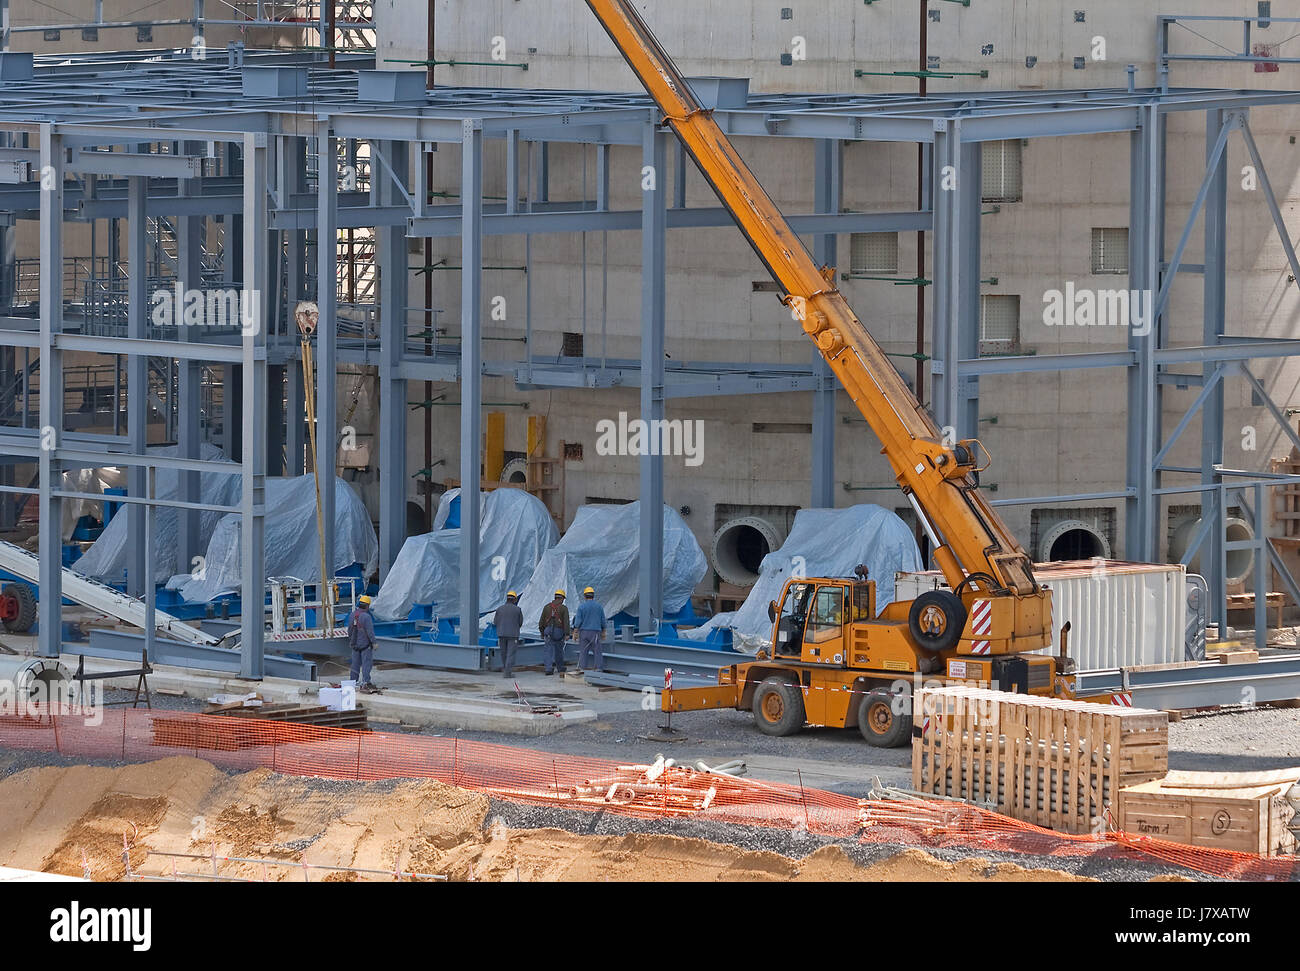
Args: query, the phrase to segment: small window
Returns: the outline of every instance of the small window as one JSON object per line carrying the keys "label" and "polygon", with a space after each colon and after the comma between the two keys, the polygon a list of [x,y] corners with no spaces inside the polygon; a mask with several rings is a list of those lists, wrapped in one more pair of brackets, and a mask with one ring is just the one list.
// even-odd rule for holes
{"label": "small window", "polygon": [[809,631],[814,635],[821,634],[825,635],[838,632],[843,623],[843,601],[842,590],[838,587],[823,587],[817,591],[813,612],[808,622]]}
{"label": "small window", "polygon": [[1004,203],[1019,202],[1022,198],[1022,142],[1018,139],[982,143],[982,189],[981,196],[983,202]]}
{"label": "small window", "polygon": [[1118,228],[1093,228],[1091,239],[1091,270],[1093,274],[1127,274],[1129,269],[1129,232],[1127,226]]}
{"label": "small window", "polygon": [[1011,353],[1020,349],[1020,295],[985,294],[981,296],[981,354]]}
{"label": "small window", "polygon": [[580,332],[564,332],[562,339],[562,347],[561,356],[568,358],[580,358],[584,356],[584,335]]}
{"label": "small window", "polygon": [[855,274],[892,274],[898,272],[898,234],[894,232],[873,232],[869,233],[852,233],[850,241],[850,262],[851,272]]}

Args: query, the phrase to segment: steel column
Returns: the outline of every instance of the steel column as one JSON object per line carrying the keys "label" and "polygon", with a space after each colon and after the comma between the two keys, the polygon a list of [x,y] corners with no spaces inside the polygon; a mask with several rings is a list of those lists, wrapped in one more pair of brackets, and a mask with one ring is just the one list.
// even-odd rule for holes
{"label": "steel column", "polygon": [[[128,232],[127,329],[128,337],[141,340],[147,337],[149,295],[148,290],[149,270],[147,259],[149,236],[145,205],[147,182],[145,177],[131,177],[128,181]],[[137,454],[146,454],[148,438],[148,357],[142,354],[127,355],[127,434],[132,450]],[[146,596],[145,581],[146,561],[152,553],[145,545],[147,507],[132,505],[126,509],[129,540],[127,575],[127,592],[138,597]],[[127,473],[127,491],[131,496],[148,497],[148,472],[140,467],[131,467]]]}
{"label": "steel column", "polygon": [[1140,335],[1139,328],[1129,328],[1129,348],[1134,354],[1134,365],[1128,369],[1128,413],[1126,467],[1126,484],[1133,494],[1125,503],[1125,555],[1129,560],[1154,562],[1159,550],[1157,531],[1159,505],[1155,492],[1157,486],[1154,459],[1160,444],[1160,390],[1156,378],[1155,352],[1160,344],[1160,323],[1153,296],[1159,290],[1163,230],[1163,125],[1157,105],[1142,109],[1142,126],[1131,134],[1130,155],[1130,222],[1129,287],[1144,294],[1149,309],[1148,332]]}
{"label": "steel column", "polygon": [[56,339],[63,329],[63,263],[64,153],[62,139],[48,122],[40,125],[41,194],[40,199],[40,329],[39,408],[42,446],[39,458],[39,583],[40,597],[38,609],[39,652],[52,658],[61,654],[62,550],[62,500],[52,494],[60,485],[60,468],[53,451],[60,443],[64,427],[64,388],[61,350],[56,347]]}
{"label": "steel column", "polygon": [[482,435],[481,416],[482,388],[483,140],[481,119],[466,119],[463,126],[461,195],[462,203],[460,471],[460,574],[459,583],[460,643],[465,646],[477,644],[480,606],[478,581],[480,552]]}
{"label": "steel column", "polygon": [[[646,423],[645,434],[653,442],[665,412],[666,232],[668,189],[665,178],[668,136],[649,123],[643,132],[643,174],[647,165],[654,175],[653,180],[642,179],[641,385],[640,390],[640,418]],[[638,581],[638,624],[641,632],[654,632],[663,611],[663,515],[664,499],[663,458],[658,448],[646,448],[639,458],[640,506]]]}
{"label": "steel column", "polygon": [[[1225,333],[1226,283],[1227,159],[1222,143],[1226,138],[1228,116],[1223,110],[1206,111],[1206,190],[1203,209],[1204,253],[1203,289],[1203,346],[1217,346]],[[1224,379],[1206,386],[1208,393],[1201,408],[1201,485],[1215,485],[1223,481],[1215,466],[1223,465],[1225,405]],[[1206,571],[1210,612],[1223,631],[1226,622],[1226,504],[1219,503],[1215,519],[1208,535],[1208,554],[1201,557],[1201,564],[1214,564],[1216,568]],[[1203,375],[1206,380],[1219,369],[1211,361],[1203,364]],[[1203,504],[1202,517],[1209,515]]]}
{"label": "steel column", "polygon": [[[835,445],[837,384],[829,365],[815,348],[812,353],[812,366],[818,381],[818,390],[813,392],[811,459],[811,506],[832,508],[836,505],[835,488]],[[843,142],[823,139],[815,142],[815,210],[819,213],[837,214],[841,208],[842,184]],[[836,267],[838,258],[838,236],[833,234],[818,234],[814,240],[814,258],[820,265]]]}
{"label": "steel column", "polygon": [[331,570],[335,567],[333,529],[335,522],[335,457],[338,440],[336,401],[336,375],[338,304],[337,270],[338,212],[338,174],[337,139],[331,135],[330,123],[327,119],[317,125],[318,177],[317,266],[317,304],[320,312],[315,355],[317,447],[323,475],[321,495],[322,521],[327,525],[322,539],[324,561]]}
{"label": "steel column", "polygon": [[265,595],[265,548],[266,376],[265,348],[271,302],[267,293],[268,279],[267,249],[269,208],[267,192],[268,160],[267,137],[264,133],[249,133],[244,137],[243,274],[241,299],[242,371],[248,399],[242,413],[241,567],[242,573],[241,655],[240,676],[260,680],[265,671],[263,603]]}
{"label": "steel column", "polygon": [[[198,460],[201,454],[202,363],[192,359],[178,360],[177,441],[180,456]],[[207,223],[203,216],[182,216],[177,218],[177,274],[182,290],[203,289],[202,266],[203,244]],[[177,563],[181,571],[195,569],[194,557],[205,553],[206,545],[200,531],[200,515],[190,509],[177,512]],[[201,502],[201,477],[197,471],[186,471],[179,474],[180,499],[187,502]],[[200,179],[189,179],[178,182],[178,192],[182,195],[196,194],[200,189]],[[181,341],[188,341],[196,339],[195,328],[185,326],[180,328]],[[185,152],[198,151],[195,143],[185,142]]]}
{"label": "steel column", "polygon": [[[380,418],[378,438],[380,504],[379,541],[379,565],[381,580],[386,577],[406,538],[407,464],[407,381],[400,376],[399,367],[406,339],[408,280],[405,226],[399,226],[376,229],[379,266],[380,390]],[[409,142],[384,142],[382,149],[391,169],[372,175],[379,181],[380,205],[400,205],[404,198],[395,180],[406,181],[409,165]]]}

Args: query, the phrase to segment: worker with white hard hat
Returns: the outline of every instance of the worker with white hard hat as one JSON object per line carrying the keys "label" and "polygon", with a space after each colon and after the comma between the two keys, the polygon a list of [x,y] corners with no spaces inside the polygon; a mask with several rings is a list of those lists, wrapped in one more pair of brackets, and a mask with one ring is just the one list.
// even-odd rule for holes
{"label": "worker with white hard hat", "polygon": [[583,592],[584,598],[574,617],[573,626],[579,642],[578,671],[591,670],[599,671],[603,669],[602,643],[607,622],[602,605],[596,601],[594,588],[587,586]]}
{"label": "worker with white hard hat", "polygon": [[370,612],[371,597],[363,595],[358,599],[357,606],[349,618],[347,628],[351,655],[350,678],[357,682],[358,690],[365,693],[374,693],[379,690],[370,680],[373,657],[373,650],[376,642],[373,617]]}
{"label": "worker with white hard hat", "polygon": [[518,645],[524,615],[518,604],[518,595],[513,589],[506,594],[506,602],[498,607],[494,615],[494,621],[502,663],[503,677],[510,678],[512,674],[513,663]]}
{"label": "worker with white hard hat", "polygon": [[562,675],[566,669],[564,654],[564,648],[570,629],[568,608],[565,604],[566,595],[564,589],[556,589],[553,600],[544,606],[539,623],[539,630],[544,640],[544,673],[549,676],[558,670]]}

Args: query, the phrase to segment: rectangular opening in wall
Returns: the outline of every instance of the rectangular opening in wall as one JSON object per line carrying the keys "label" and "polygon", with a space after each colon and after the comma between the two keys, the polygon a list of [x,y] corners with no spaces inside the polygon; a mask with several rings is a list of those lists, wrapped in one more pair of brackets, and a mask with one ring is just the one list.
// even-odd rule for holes
{"label": "rectangular opening in wall", "polygon": [[1013,353],[1020,351],[1020,295],[986,294],[981,296],[980,355],[989,355]]}
{"label": "rectangular opening in wall", "polygon": [[587,496],[585,500],[586,504],[590,505],[601,504],[629,504],[635,500],[627,498],[616,498]]}
{"label": "rectangular opening in wall", "polygon": [[981,197],[983,202],[1005,203],[1018,202],[1022,200],[1022,142],[1018,139],[982,143],[982,186]]}
{"label": "rectangular opening in wall", "polygon": [[868,233],[852,233],[850,239],[850,271],[855,274],[893,274],[898,272],[898,234],[894,232],[872,232]]}
{"label": "rectangular opening in wall", "polygon": [[584,339],[582,333],[570,332],[563,332],[561,356],[565,357],[574,358],[582,358],[584,355]]}
{"label": "rectangular opening in wall", "polygon": [[1127,227],[1093,228],[1091,232],[1091,273],[1096,274],[1127,274],[1129,269],[1129,231]]}
{"label": "rectangular opening in wall", "polygon": [[768,434],[788,434],[809,435],[813,432],[811,423],[791,422],[754,422],[751,429],[753,433]]}

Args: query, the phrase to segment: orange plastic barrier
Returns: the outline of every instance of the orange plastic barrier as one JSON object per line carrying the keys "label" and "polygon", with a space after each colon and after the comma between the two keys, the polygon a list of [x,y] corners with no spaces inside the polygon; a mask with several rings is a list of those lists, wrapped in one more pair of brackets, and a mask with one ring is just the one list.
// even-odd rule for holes
{"label": "orange plastic barrier", "polygon": [[250,719],[137,709],[99,709],[91,717],[72,711],[26,715],[0,714],[0,747],[54,752],[75,758],[141,762],[182,755],[200,758],[226,769],[246,771],[261,767],[285,774],[359,780],[427,778],[512,801],[574,809],[599,810],[644,818],[680,817],[799,830],[826,836],[927,847],[957,847],[1050,856],[1153,859],[1229,879],[1290,880],[1300,877],[1295,857],[1262,858],[1113,832],[1072,837],[964,804],[936,801],[861,800],[827,791],[701,772],[686,767],[638,766],[447,737],[359,731]]}

